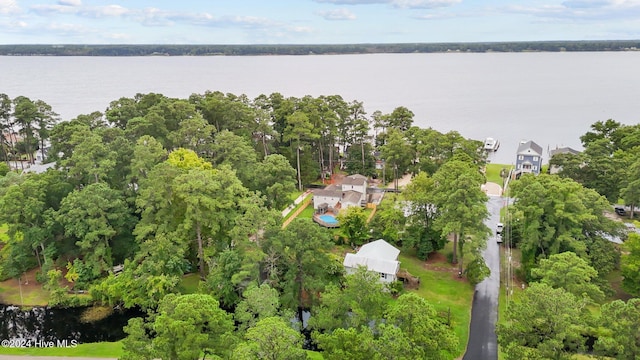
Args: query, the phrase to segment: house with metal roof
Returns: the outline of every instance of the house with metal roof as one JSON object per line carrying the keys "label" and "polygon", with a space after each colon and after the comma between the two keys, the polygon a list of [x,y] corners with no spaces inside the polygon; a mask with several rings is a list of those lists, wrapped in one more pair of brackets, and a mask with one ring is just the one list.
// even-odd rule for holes
{"label": "house with metal roof", "polygon": [[353,254],[352,253],[346,254],[343,265],[347,274],[353,273],[361,266],[365,267],[370,271],[380,274],[380,281],[386,283],[390,283],[397,280],[397,274],[400,269],[400,262],[397,260],[400,250],[396,248],[384,240],[380,239],[366,244],[361,247],[357,253]]}

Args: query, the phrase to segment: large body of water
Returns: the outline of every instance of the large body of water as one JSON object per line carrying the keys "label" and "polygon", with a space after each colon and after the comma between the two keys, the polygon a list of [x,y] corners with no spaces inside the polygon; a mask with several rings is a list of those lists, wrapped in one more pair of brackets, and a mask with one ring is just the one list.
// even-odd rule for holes
{"label": "large body of water", "polygon": [[203,93],[207,90],[246,95],[253,98],[261,94],[279,92],[286,96],[323,95],[340,94],[348,101],[361,100],[369,114],[376,110],[387,112],[404,105],[415,113],[415,124],[422,127],[432,127],[442,132],[456,130],[466,137],[482,140],[487,137],[498,138],[502,145],[491,161],[501,163],[514,163],[516,147],[521,140],[533,140],[545,149],[566,146],[581,149],[579,138],[594,122],[611,118],[625,124],[633,124],[640,120],[638,104],[640,93],[640,52],[595,52],[591,53],[469,53],[300,56],[216,57],[0,57],[0,92],[13,97],[22,95],[47,102],[64,120],[95,111],[104,111],[112,100],[141,93],[156,92],[167,96],[185,98],[194,93]]}

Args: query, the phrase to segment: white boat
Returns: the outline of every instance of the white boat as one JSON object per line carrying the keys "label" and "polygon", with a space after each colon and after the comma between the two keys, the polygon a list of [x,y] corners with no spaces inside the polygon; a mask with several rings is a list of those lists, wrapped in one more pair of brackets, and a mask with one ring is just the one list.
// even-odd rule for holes
{"label": "white boat", "polygon": [[500,145],[499,141],[495,139],[488,137],[490,138],[486,138],[484,144],[484,150],[487,151],[497,151]]}

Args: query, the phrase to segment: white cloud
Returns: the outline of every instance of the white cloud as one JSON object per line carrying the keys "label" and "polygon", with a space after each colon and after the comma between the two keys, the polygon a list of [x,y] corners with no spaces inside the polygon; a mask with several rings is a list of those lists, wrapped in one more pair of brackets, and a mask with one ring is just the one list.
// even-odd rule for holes
{"label": "white cloud", "polygon": [[58,3],[60,5],[69,6],[73,6],[77,7],[82,6],[82,0],[59,0]]}
{"label": "white cloud", "polygon": [[520,6],[510,6],[506,8],[506,11],[514,13],[530,15],[550,20],[561,21],[608,21],[618,19],[637,19],[640,15],[640,0],[566,0],[560,4],[533,6],[528,7]]}
{"label": "white cloud", "polygon": [[316,2],[323,3],[328,3],[340,5],[359,5],[382,4],[388,4],[394,7],[398,8],[421,9],[427,9],[452,6],[459,3],[463,0],[315,0]]}
{"label": "white cloud", "polygon": [[131,39],[131,36],[129,34],[121,33],[111,33],[107,34],[103,34],[103,37],[108,39],[115,40],[126,40]]}
{"label": "white cloud", "polygon": [[383,4],[393,2],[390,0],[315,0],[316,2],[323,3],[341,4],[344,5],[356,5],[377,4]]}
{"label": "white cloud", "polygon": [[30,7],[30,11],[42,16],[46,16],[52,14],[74,14],[78,12],[78,9],[74,7],[63,5],[50,5],[38,4]]}
{"label": "white cloud", "polygon": [[401,8],[420,9],[428,9],[444,7],[452,6],[461,2],[461,0],[394,0],[390,2],[393,6]]}
{"label": "white cloud", "polygon": [[119,5],[106,5],[108,6],[90,7],[84,8],[77,13],[82,16],[94,18],[113,17],[119,17],[125,15],[131,14],[132,11]]}
{"label": "white cloud", "polygon": [[599,9],[603,8],[614,9],[624,9],[635,8],[640,6],[640,0],[567,0],[562,2],[562,6],[569,8],[582,9]]}
{"label": "white cloud", "polygon": [[316,14],[322,17],[326,20],[353,20],[357,17],[347,9],[342,8],[340,9],[329,10],[323,11],[317,11]]}
{"label": "white cloud", "polygon": [[20,8],[15,0],[0,0],[0,14],[5,15],[18,13],[21,11]]}
{"label": "white cloud", "polygon": [[85,27],[81,25],[65,23],[52,23],[46,27],[50,30],[61,32],[78,32],[82,31],[82,32],[86,31],[86,27]]}

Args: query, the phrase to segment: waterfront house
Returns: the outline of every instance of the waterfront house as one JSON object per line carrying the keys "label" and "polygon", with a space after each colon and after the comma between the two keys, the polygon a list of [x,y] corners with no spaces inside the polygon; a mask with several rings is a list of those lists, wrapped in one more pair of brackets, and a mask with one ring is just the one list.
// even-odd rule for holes
{"label": "waterfront house", "polygon": [[397,274],[400,269],[400,262],[397,260],[400,250],[396,248],[384,240],[380,239],[363,245],[356,254],[346,254],[343,265],[347,274],[353,273],[361,266],[367,267],[368,271],[377,272],[380,276],[380,281],[384,283],[390,283],[397,280]]}
{"label": "waterfront house", "polygon": [[522,141],[517,150],[515,173],[515,177],[519,177],[522,173],[528,173],[539,174],[542,166],[542,147],[534,142],[532,141]]}
{"label": "waterfront house", "polygon": [[[556,147],[556,149],[550,150],[549,153],[549,159],[552,159],[554,156],[564,154],[569,154],[574,156],[580,154],[580,151],[578,151],[569,147],[564,147],[560,148]],[[549,173],[552,174],[556,174],[561,171],[561,167],[560,167],[556,165],[550,165],[549,169]]]}

